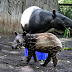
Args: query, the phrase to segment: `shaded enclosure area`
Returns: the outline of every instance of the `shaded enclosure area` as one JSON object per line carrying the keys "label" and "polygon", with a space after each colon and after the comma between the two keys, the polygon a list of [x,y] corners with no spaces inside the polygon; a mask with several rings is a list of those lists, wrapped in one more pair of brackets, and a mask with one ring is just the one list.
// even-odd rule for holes
{"label": "shaded enclosure area", "polygon": [[[5,35],[1,34],[0,37],[0,72],[55,72],[53,71],[51,69],[51,68],[53,64],[51,61],[46,67],[41,67],[39,63],[41,63],[41,61],[35,63],[34,60],[31,59],[30,63],[27,65],[26,62],[26,58],[24,56],[24,48],[20,49],[14,50],[11,49],[11,43],[14,39],[15,35],[12,35],[8,34],[10,35]],[[57,68],[58,70],[56,72],[72,72],[72,50],[65,50],[61,49],[63,50],[57,54],[58,60]],[[57,36],[60,37],[61,42],[62,41],[64,47],[64,43],[65,45],[65,46],[70,48],[72,45],[72,39],[71,38],[65,39],[66,38],[61,38],[63,36]]]}

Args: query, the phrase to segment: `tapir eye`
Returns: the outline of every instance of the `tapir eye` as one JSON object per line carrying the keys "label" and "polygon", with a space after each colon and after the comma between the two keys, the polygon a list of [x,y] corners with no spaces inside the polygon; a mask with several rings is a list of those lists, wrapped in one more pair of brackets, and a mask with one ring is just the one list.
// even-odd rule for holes
{"label": "tapir eye", "polygon": [[20,43],[18,39],[17,42],[18,43]]}
{"label": "tapir eye", "polygon": [[18,43],[20,43],[19,41]]}
{"label": "tapir eye", "polygon": [[21,41],[20,43],[18,39],[17,42],[19,44],[21,44]]}

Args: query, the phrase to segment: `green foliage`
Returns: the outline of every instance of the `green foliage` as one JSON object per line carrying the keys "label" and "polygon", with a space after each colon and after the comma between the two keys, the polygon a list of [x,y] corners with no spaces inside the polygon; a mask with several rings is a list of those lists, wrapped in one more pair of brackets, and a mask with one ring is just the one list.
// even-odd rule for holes
{"label": "green foliage", "polygon": [[69,27],[65,29],[65,32],[63,37],[67,37],[66,38],[70,37],[70,32]]}
{"label": "green foliage", "polygon": [[[64,37],[68,38],[69,36],[70,38],[70,31],[68,26],[65,30],[65,32],[63,36]],[[66,50],[72,50],[72,49],[65,46],[65,41],[63,44],[64,47],[61,49]],[[68,46],[70,47],[69,44]]]}
{"label": "green foliage", "polygon": [[67,47],[63,47],[62,49],[67,50],[72,50],[72,49]]}
{"label": "green foliage", "polygon": [[60,3],[67,4],[72,4],[72,0],[58,0],[58,3],[62,4]]}
{"label": "green foliage", "polygon": [[[64,15],[71,19],[72,19],[72,6],[68,6],[60,5],[59,8],[59,12]],[[61,4],[72,4],[72,0],[58,0],[58,3]],[[64,35],[62,36],[66,38],[70,37],[70,32],[69,28],[66,28],[65,31]],[[65,42],[64,45],[63,50],[72,50],[72,49],[65,46]]]}
{"label": "green foliage", "polygon": [[42,59],[40,64],[44,64],[44,61]]}
{"label": "green foliage", "polygon": [[[72,6],[67,6],[61,5],[63,6],[59,6],[59,12],[64,15],[70,18],[71,20],[72,18]],[[72,0],[59,0],[58,3],[61,4],[72,4]]]}

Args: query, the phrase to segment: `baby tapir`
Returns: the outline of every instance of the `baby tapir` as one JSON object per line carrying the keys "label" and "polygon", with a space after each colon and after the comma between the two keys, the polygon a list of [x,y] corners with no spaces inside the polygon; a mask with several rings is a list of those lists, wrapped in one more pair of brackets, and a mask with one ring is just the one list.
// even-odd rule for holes
{"label": "baby tapir", "polygon": [[[61,42],[54,34],[50,33],[44,33],[30,34],[26,34],[26,32],[22,33],[24,34],[19,34],[15,32],[16,36],[17,35],[14,41],[15,42],[16,42],[16,47],[14,44],[13,42],[12,48],[18,47],[17,46],[19,45],[17,44],[22,44],[23,42],[23,44],[28,50],[28,56],[26,61],[28,64],[30,60],[33,55],[35,63],[37,60],[36,56],[35,51],[43,52],[44,53],[48,53],[48,57],[47,58],[42,66],[46,66],[50,61],[52,57],[53,60],[54,68],[56,68],[57,62],[57,57],[56,56],[57,52],[61,50],[62,46]],[[21,42],[21,40],[22,40],[22,41]],[[15,47],[14,47],[14,46],[15,46]]]}

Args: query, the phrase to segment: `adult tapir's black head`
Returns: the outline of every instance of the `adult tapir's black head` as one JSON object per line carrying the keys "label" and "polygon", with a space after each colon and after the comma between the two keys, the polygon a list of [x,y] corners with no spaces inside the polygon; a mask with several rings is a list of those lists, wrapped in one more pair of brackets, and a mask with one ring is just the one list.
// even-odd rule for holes
{"label": "adult tapir's black head", "polygon": [[52,28],[55,28],[61,30],[65,30],[66,27],[72,27],[72,20],[65,16],[59,13],[57,13],[54,9],[53,12],[40,9],[36,10],[32,13],[32,14],[29,21],[29,31],[32,33],[37,33],[41,32],[41,33],[46,31]]}
{"label": "adult tapir's black head", "polygon": [[53,11],[52,20],[50,22],[51,28],[62,29],[60,30],[65,29],[65,25],[66,23],[59,17],[58,17],[56,12],[55,11],[54,9]]}
{"label": "adult tapir's black head", "polygon": [[53,11],[53,15],[52,16],[53,18],[50,23],[51,27],[58,29],[63,30],[67,27],[71,27],[72,29],[72,20],[65,16],[59,13],[56,13],[54,9]]}

